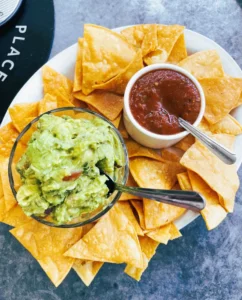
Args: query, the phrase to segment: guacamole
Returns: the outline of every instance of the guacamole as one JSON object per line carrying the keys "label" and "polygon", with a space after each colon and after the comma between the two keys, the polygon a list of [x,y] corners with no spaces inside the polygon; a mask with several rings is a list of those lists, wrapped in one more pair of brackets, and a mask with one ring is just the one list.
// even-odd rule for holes
{"label": "guacamole", "polygon": [[63,224],[68,222],[84,213],[90,212],[107,203],[108,194],[109,190],[105,183],[108,178],[104,175],[100,175],[100,168],[106,173],[112,177],[115,173],[116,169],[122,166],[123,162],[123,153],[121,144],[108,123],[98,118],[91,120],[81,119],[74,119],[67,116],[61,117],[45,114],[39,120],[37,129],[32,136],[28,144],[26,151],[17,164],[17,170],[21,176],[22,184],[17,193],[17,201],[27,215],[34,215],[41,216],[45,215],[46,211],[51,211],[51,215],[57,223]]}

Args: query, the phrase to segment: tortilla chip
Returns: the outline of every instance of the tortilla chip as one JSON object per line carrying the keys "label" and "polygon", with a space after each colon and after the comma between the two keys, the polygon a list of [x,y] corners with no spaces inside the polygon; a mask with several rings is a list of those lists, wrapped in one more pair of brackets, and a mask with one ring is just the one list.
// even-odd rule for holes
{"label": "tortilla chip", "polygon": [[[142,200],[141,199],[140,197],[125,193],[122,193],[119,200],[120,201],[125,200],[138,199]],[[134,180],[131,174],[129,172],[129,176],[127,181],[126,186],[135,187],[137,187],[138,186],[136,182]]]}
{"label": "tortilla chip", "polygon": [[171,190],[181,190],[179,183],[177,182],[172,188]]}
{"label": "tortilla chip", "polygon": [[[239,186],[239,181],[235,165],[228,165],[224,163],[211,152],[203,145],[197,140],[194,145],[192,145],[184,155],[180,161],[182,165],[198,174],[211,188],[221,196],[222,201],[221,205],[229,212],[233,211],[235,195]],[[220,143],[225,145],[226,147],[231,148],[234,142],[234,137],[230,135],[222,134],[214,134],[212,137]]]}
{"label": "tortilla chip", "polygon": [[146,229],[154,229],[163,226],[172,222],[180,217],[185,211],[185,209],[183,208],[178,207],[155,201],[154,200],[144,199],[143,202],[144,206],[145,226]]}
{"label": "tortilla chip", "polygon": [[88,95],[94,89],[93,86],[95,85],[104,83],[116,76],[126,68],[135,57],[136,53],[133,47],[120,35],[106,28],[99,26],[88,24],[84,25],[83,59],[82,66],[83,75],[82,84],[82,90],[85,95]]}
{"label": "tortilla chip", "polygon": [[177,148],[178,148],[184,151],[187,151],[195,142],[195,138],[190,134],[188,135],[180,141],[173,146]]}
{"label": "tortilla chip", "polygon": [[57,72],[53,69],[51,68],[47,65],[45,65],[42,70],[43,72],[43,76],[44,94],[50,94],[54,96],[56,95],[56,91],[59,91],[68,101],[73,102],[73,98],[74,99],[72,94],[73,90],[73,82],[63,75]]}
{"label": "tortilla chip", "polygon": [[176,162],[179,162],[184,153],[185,152],[181,149],[174,147],[170,147],[162,149],[161,154],[162,154],[162,158],[165,160]]}
{"label": "tortilla chip", "polygon": [[167,162],[169,161],[161,162],[144,158],[135,158],[130,161],[130,170],[132,175],[134,179],[140,187],[148,188],[161,189],[171,189],[176,182],[177,181],[176,174],[180,173],[185,170],[179,163],[175,162]]}
{"label": "tortilla chip", "polygon": [[152,231],[149,231],[149,232],[145,234],[152,239],[158,242],[166,245],[170,239],[171,237],[170,231],[171,225],[173,223],[170,223],[166,225]]}
{"label": "tortilla chip", "polygon": [[91,94],[87,96],[85,95],[81,92],[77,92],[74,94],[76,98],[81,100],[91,105],[96,109],[99,111],[106,117],[110,120],[113,120],[117,118],[121,112],[123,108],[123,97],[109,92],[103,91],[96,91]]}
{"label": "tortilla chip", "polygon": [[192,185],[192,189],[197,192],[201,194],[205,198],[206,202],[206,206],[201,212],[201,214],[206,224],[207,229],[210,230],[216,228],[226,217],[227,213],[225,209],[221,206],[219,202],[219,198],[218,194],[209,187],[204,180],[195,173],[191,171],[188,171],[189,178]]}
{"label": "tortilla chip", "polygon": [[157,25],[157,33],[158,45],[156,50],[150,53],[144,57],[144,60],[147,65],[158,63],[163,63],[167,61],[170,54],[175,44],[180,36],[183,32],[184,30],[184,26],[176,25]]}
{"label": "tortilla chip", "polygon": [[134,141],[130,139],[131,140],[126,140],[125,142],[128,152],[128,154],[129,158],[136,157],[146,157],[163,162],[164,161],[163,159],[155,150],[142,146]]}
{"label": "tortilla chip", "polygon": [[[1,144],[0,145],[0,161],[2,161],[8,158],[9,158],[10,154],[12,150],[13,144],[13,142],[7,142],[9,143]],[[21,138],[21,142],[19,142],[15,151],[15,154],[13,158],[13,161],[16,162],[18,161],[25,151],[26,149],[26,145],[22,144],[22,140]]]}
{"label": "tortilla chip", "polygon": [[143,206],[143,201],[140,201],[132,200],[131,203],[135,209],[135,211],[136,211],[138,215],[139,221],[141,228],[145,229],[144,213]]}
{"label": "tortilla chip", "polygon": [[206,107],[204,116],[209,123],[212,124],[216,123],[222,120],[231,110],[240,105],[239,101],[241,92],[242,83],[242,79],[227,77],[217,78],[208,78],[200,79],[199,81],[202,86],[205,95],[206,101]]}
{"label": "tortilla chip", "polygon": [[167,244],[169,240],[173,240],[177,238],[182,236],[180,232],[174,224],[175,223],[170,223],[166,225],[152,231],[150,231],[147,233],[145,234],[148,236],[152,239],[160,243]]}
{"label": "tortilla chip", "polygon": [[188,190],[192,191],[193,190],[191,184],[188,174],[187,170],[186,172],[185,172],[178,174],[177,175],[178,181],[180,186],[182,190]]}
{"label": "tortilla chip", "polygon": [[134,26],[124,29],[121,33],[129,43],[138,48],[141,48],[142,52],[143,57],[144,56],[157,49],[157,44],[158,46],[157,39],[157,24],[147,24],[143,25],[138,25]]}
{"label": "tortilla chip", "polygon": [[119,127],[120,121],[122,116],[121,112],[120,114],[117,118],[112,121],[113,125],[117,128]]}
{"label": "tortilla chip", "polygon": [[84,261],[76,259],[74,263],[73,268],[84,283],[87,286],[89,286],[94,279],[97,274],[103,265],[104,264],[103,262],[91,261]]}
{"label": "tortilla chip", "polygon": [[18,137],[19,133],[16,129],[13,124],[13,122],[11,122],[0,128],[0,141],[3,143],[14,142],[17,137]]}
{"label": "tortilla chip", "polygon": [[138,235],[143,236],[144,234],[136,218],[135,217],[132,209],[129,202],[127,201],[123,202],[119,202],[115,205],[118,205],[118,207],[126,216],[133,226],[137,234]]}
{"label": "tortilla chip", "polygon": [[139,281],[143,273],[148,266],[148,264],[152,257],[155,255],[157,247],[158,247],[159,243],[154,241],[148,237],[146,236],[142,237],[139,237],[139,241],[141,246],[142,254],[143,252],[144,267],[142,268],[137,268],[129,264],[126,267],[124,271],[127,274],[131,277],[138,281]]}
{"label": "tortilla chip", "polygon": [[117,93],[123,95],[127,84],[133,75],[138,71],[143,68],[143,63],[141,51],[138,51],[134,58],[126,68],[121,72],[117,75],[106,82],[101,84],[95,85],[92,87],[95,89],[105,90]]}
{"label": "tortilla chip", "polygon": [[133,226],[122,211],[115,205],[106,215],[102,217],[94,227],[79,241],[65,253],[65,256],[94,261],[116,263],[129,263],[137,267],[142,267],[143,265],[142,253],[140,247],[137,235]]}
{"label": "tortilla chip", "polygon": [[[5,206],[5,212],[9,211],[12,208],[17,204],[16,200],[13,194],[11,189],[8,177],[8,159],[5,159],[1,162],[0,167],[0,173],[2,185],[4,187],[3,190]],[[18,173],[15,171],[13,173],[15,184],[18,185],[20,184]],[[12,167],[13,171],[15,168],[14,164]]]}
{"label": "tortilla chip", "polygon": [[3,219],[0,221],[8,225],[15,227],[21,226],[31,221],[32,219],[25,214],[22,209],[19,205],[15,205],[15,206],[5,213]]}
{"label": "tortilla chip", "polygon": [[184,34],[181,34],[175,44],[168,58],[168,63],[176,64],[187,57],[187,51],[186,49],[185,38]]}
{"label": "tortilla chip", "polygon": [[220,77],[224,76],[223,66],[218,53],[216,50],[204,50],[206,51],[197,52],[189,56],[180,62],[179,65],[180,66],[185,69],[193,75],[198,78]]}
{"label": "tortilla chip", "polygon": [[39,102],[39,106],[38,109],[39,107],[38,115],[40,115],[50,110],[56,109],[58,106],[56,97],[53,96],[49,94],[45,94],[44,98]]}
{"label": "tortilla chip", "polygon": [[[0,198],[2,198],[4,194],[3,193],[3,189],[1,176],[0,174]],[[0,165],[1,167],[1,163]]]}
{"label": "tortilla chip", "polygon": [[171,225],[170,232],[171,236],[170,240],[173,240],[178,238],[182,236],[181,232],[180,232],[174,223],[171,223]]}
{"label": "tortilla chip", "polygon": [[74,262],[73,258],[63,256],[64,251],[65,252],[74,244],[79,240],[82,234],[82,228],[73,228],[65,229],[49,227],[32,220],[32,221],[14,229],[10,230],[10,233],[30,252],[39,263],[44,270],[47,274],[50,279],[56,287],[62,282],[69,272]]}
{"label": "tortilla chip", "polygon": [[83,47],[83,43],[84,39],[83,38],[79,38],[78,40],[77,49],[77,55],[75,68],[74,85],[73,91],[75,92],[77,91],[81,91],[82,87],[82,61]]}
{"label": "tortilla chip", "polygon": [[123,138],[127,139],[129,136],[127,131],[124,125],[123,118],[123,117],[122,115],[118,129]]}
{"label": "tortilla chip", "polygon": [[242,133],[242,125],[234,118],[230,115],[227,115],[220,121],[216,123],[209,126],[209,130],[213,133],[223,133],[233,135],[238,135]]}
{"label": "tortilla chip", "polygon": [[12,107],[9,108],[9,113],[12,120],[13,124],[18,131],[21,132],[25,127],[31,121],[38,116],[38,102],[33,102],[35,103],[26,103],[16,104]]}

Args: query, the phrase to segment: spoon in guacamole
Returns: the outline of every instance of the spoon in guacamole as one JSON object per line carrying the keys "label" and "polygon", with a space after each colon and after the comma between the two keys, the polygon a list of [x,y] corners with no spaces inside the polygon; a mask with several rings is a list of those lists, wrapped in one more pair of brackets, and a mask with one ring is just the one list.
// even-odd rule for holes
{"label": "spoon in guacamole", "polygon": [[181,207],[198,212],[204,209],[206,204],[205,200],[202,195],[196,192],[190,191],[170,190],[148,189],[149,188],[130,187],[119,184],[113,181],[111,177],[101,169],[99,173],[104,175],[109,179],[106,182],[110,195],[116,190],[144,198],[153,200],[164,203],[169,204],[176,206]]}

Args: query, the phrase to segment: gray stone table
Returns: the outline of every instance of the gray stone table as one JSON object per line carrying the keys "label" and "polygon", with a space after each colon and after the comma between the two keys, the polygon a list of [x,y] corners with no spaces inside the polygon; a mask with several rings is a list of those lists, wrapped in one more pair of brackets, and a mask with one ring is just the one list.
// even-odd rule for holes
{"label": "gray stone table", "polygon": [[[167,246],[160,245],[156,254],[139,283],[130,278],[123,273],[124,265],[105,264],[90,287],[86,289],[73,270],[59,288],[55,289],[39,265],[31,256],[8,232],[9,226],[0,225],[0,300],[40,300],[79,299],[113,299],[117,300],[136,299],[141,300],[145,299],[186,300],[204,299],[209,300],[237,300],[242,299],[242,190],[241,187],[237,195],[234,214],[228,216],[226,220],[214,231],[208,232],[201,217],[182,230],[183,237],[172,242]],[[96,0],[55,0],[56,20],[56,30],[51,57],[75,42],[82,35],[84,23],[95,23],[112,28],[125,25],[143,23],[173,23],[184,24],[189,28],[210,37],[224,47],[242,67],[242,14],[241,3],[231,0]],[[239,173],[242,180],[242,168]]]}

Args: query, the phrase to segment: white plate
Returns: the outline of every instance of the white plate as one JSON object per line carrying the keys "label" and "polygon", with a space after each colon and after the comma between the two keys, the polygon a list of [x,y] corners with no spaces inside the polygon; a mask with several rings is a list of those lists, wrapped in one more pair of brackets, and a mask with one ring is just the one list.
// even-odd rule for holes
{"label": "white plate", "polygon": [[[185,34],[186,44],[189,54],[203,50],[216,49],[220,55],[225,72],[230,75],[236,77],[242,77],[242,72],[239,66],[225,50],[212,40],[198,33],[186,29]],[[18,93],[11,103],[11,106],[17,103],[39,101],[43,96],[41,69],[39,69],[27,82]],[[74,44],[58,54],[47,63],[51,67],[71,79],[73,79],[76,58],[77,44]],[[199,214],[189,211],[174,222],[180,230],[181,229],[190,223],[199,216]],[[242,160],[242,151],[240,151],[242,144],[242,136],[236,138],[235,151],[238,159],[236,165],[238,169],[241,164]],[[232,115],[242,124],[242,106],[233,111]],[[11,120],[7,112],[1,124],[3,126]],[[129,26],[114,29],[114,31],[118,32]]]}

